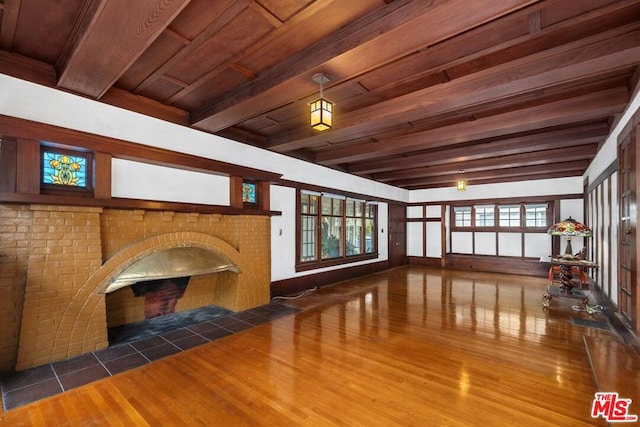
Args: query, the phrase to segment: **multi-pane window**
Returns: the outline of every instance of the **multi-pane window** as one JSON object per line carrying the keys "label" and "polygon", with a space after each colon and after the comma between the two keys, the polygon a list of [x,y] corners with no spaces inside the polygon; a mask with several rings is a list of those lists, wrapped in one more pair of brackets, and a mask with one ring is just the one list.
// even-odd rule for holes
{"label": "multi-pane window", "polygon": [[[467,228],[473,230],[474,228],[491,229],[541,229],[549,227],[548,220],[550,202],[541,202],[537,203],[490,204],[470,206],[453,206],[452,213],[452,228]],[[537,232],[541,230],[530,230]]]}
{"label": "multi-pane window", "polygon": [[368,254],[375,253],[377,246],[376,238],[377,234],[376,219],[376,214],[377,210],[375,205],[371,204],[364,204],[365,230],[365,250],[364,252]]}
{"label": "multi-pane window", "polygon": [[526,227],[547,227],[547,212],[548,204],[525,204],[525,221]]}
{"label": "multi-pane window", "polygon": [[474,206],[475,216],[475,225],[478,227],[493,227],[495,224],[495,208],[492,204],[487,206]]}
{"label": "multi-pane window", "polygon": [[376,206],[359,200],[347,199],[343,197],[315,194],[300,192],[300,256],[299,262],[305,262],[338,259],[356,255],[375,253],[377,249],[375,237],[377,233],[376,218]]}
{"label": "multi-pane window", "polygon": [[471,227],[471,207],[454,207],[454,211],[455,223],[456,227]]}
{"label": "multi-pane window", "polygon": [[329,197],[321,197],[322,214],[321,225],[321,259],[337,258],[342,256],[344,252],[343,225],[343,200]]}
{"label": "multi-pane window", "polygon": [[502,227],[519,227],[521,222],[520,217],[520,205],[502,205],[498,207],[499,211],[499,225]]}
{"label": "multi-pane window", "polygon": [[319,196],[307,194],[301,194],[301,214],[300,239],[301,243],[300,252],[300,259],[302,262],[314,260],[318,260],[317,249],[317,227],[319,215],[318,205],[320,198]]}
{"label": "multi-pane window", "polygon": [[362,249],[364,224],[363,211],[364,203],[356,200],[346,200],[346,254],[349,255],[359,254],[363,253],[363,247]]}

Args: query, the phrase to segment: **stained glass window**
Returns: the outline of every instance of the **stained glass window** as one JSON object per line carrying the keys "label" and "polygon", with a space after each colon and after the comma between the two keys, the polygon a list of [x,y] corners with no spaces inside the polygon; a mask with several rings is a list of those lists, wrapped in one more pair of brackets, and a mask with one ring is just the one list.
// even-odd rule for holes
{"label": "stained glass window", "polygon": [[242,187],[242,197],[243,203],[256,204],[256,184],[248,182],[243,182]]}
{"label": "stained glass window", "polygon": [[58,185],[68,187],[74,187],[87,188],[87,157],[80,155],[72,155],[65,153],[61,153],[50,151],[43,151],[42,160],[42,165],[43,169],[42,180],[43,184]]}

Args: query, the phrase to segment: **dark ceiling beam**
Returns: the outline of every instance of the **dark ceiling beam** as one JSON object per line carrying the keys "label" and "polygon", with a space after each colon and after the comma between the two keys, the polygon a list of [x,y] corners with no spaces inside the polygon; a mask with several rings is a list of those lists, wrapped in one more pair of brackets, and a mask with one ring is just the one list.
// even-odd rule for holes
{"label": "dark ceiling beam", "polygon": [[56,66],[60,76],[58,83],[59,87],[94,98],[99,99],[162,32],[187,4],[191,0],[155,0],[139,1],[117,0],[96,0],[81,14],[79,22]]}
{"label": "dark ceiling beam", "polygon": [[547,130],[505,139],[482,141],[470,146],[460,147],[414,154],[401,155],[393,158],[388,157],[364,162],[349,164],[346,170],[350,173],[359,174],[372,174],[406,168],[408,164],[412,167],[428,166],[448,163],[458,161],[466,161],[484,158],[488,156],[505,156],[513,154],[531,152],[600,142],[608,135],[610,127],[607,123],[604,122],[557,130]]}
{"label": "dark ceiling beam", "polygon": [[[616,70],[632,67],[640,61],[640,46],[636,43],[640,36],[640,22],[593,36],[589,38],[535,54],[444,83],[417,91],[342,115],[336,119],[336,126],[328,131],[308,137],[291,140],[279,138],[271,138],[268,148],[281,152],[313,146],[321,142],[338,141],[347,136],[351,138],[364,137],[396,125],[417,121],[425,117],[452,113],[472,107],[482,108],[485,104],[509,97],[538,92],[559,85],[586,79]],[[509,79],[504,78],[505,73],[513,77]]]}
{"label": "dark ceiling beam", "polygon": [[[566,9],[566,2],[544,1],[440,43],[412,54],[365,74],[331,86],[327,93],[344,92],[351,86],[368,87],[369,81],[374,89],[355,98],[338,102],[334,131],[319,134],[306,127],[294,126],[287,132],[271,138],[270,143],[274,145],[296,141],[309,141],[308,148],[325,146],[377,135],[402,125],[392,123],[388,125],[389,120],[366,124],[377,126],[387,126],[386,129],[350,129],[348,134],[339,134],[340,130],[347,125],[345,121],[350,112],[361,109],[368,105],[438,84],[506,62],[510,59],[526,56],[605,31],[604,28],[613,28],[608,22],[615,21],[625,22],[619,28],[633,20],[627,17],[638,14],[639,6],[636,0],[622,0],[591,11],[587,14],[577,15],[545,26],[540,33],[532,34],[520,27],[528,22],[530,14],[544,9],[543,15],[554,14],[553,9]],[[517,36],[513,31],[519,28],[521,36]],[[308,100],[302,97],[300,104]]]}
{"label": "dark ceiling beam", "polygon": [[[488,170],[495,170],[540,165],[547,165],[549,169],[555,169],[555,163],[582,160],[587,162],[593,159],[597,151],[597,144],[593,143],[587,145],[554,149],[554,150],[532,152],[505,156],[495,156],[477,160],[454,162],[428,167],[404,169],[372,175],[372,178],[377,181],[386,182],[402,179],[413,179],[427,176],[448,175],[454,170],[463,170],[470,173]],[[409,158],[407,164],[411,163]]]}
{"label": "dark ceiling beam", "polygon": [[[240,66],[247,58],[275,40],[283,37],[283,33],[287,33],[288,27],[294,27],[302,22],[312,18],[316,14],[323,15],[325,7],[328,11],[335,3],[342,0],[335,0],[327,2],[314,2],[297,13],[283,25],[274,25],[273,20],[267,19],[274,26],[275,30],[264,37],[258,42],[253,44],[250,48],[241,52],[208,71],[186,87],[178,91],[164,101],[173,104],[181,104],[183,99],[211,83],[212,80],[217,78],[221,74],[230,69],[238,70],[245,76],[255,79],[257,74],[252,71],[252,67],[244,67]],[[264,9],[253,0],[233,1],[232,7],[237,8],[239,4],[243,4],[246,2],[254,8]],[[168,71],[170,67],[163,67],[163,72]],[[200,38],[199,34],[196,39]],[[229,13],[225,10],[225,14]]]}
{"label": "dark ceiling beam", "polygon": [[[333,69],[333,65],[357,57],[360,70],[353,70],[351,74],[360,74],[380,65],[469,30],[499,17],[537,2],[530,0],[517,0],[483,3],[454,0],[443,2],[397,0],[369,14],[336,32],[330,38],[326,38],[266,71],[255,79],[225,94],[211,104],[192,113],[194,127],[213,132],[228,127],[300,98],[300,93],[291,93],[290,86],[298,81],[302,88],[310,89],[315,86],[310,77],[322,68]],[[403,43],[398,43],[394,39],[398,33],[413,34],[411,39],[403,38]],[[305,96],[310,92],[305,89]],[[466,11],[461,15],[460,10]]]}
{"label": "dark ceiling beam", "polygon": [[8,51],[12,51],[12,48],[22,0],[4,0],[4,7],[1,11],[0,32],[0,49]]}
{"label": "dark ceiling beam", "polygon": [[[552,170],[547,165],[541,165],[503,169],[499,169],[468,173],[465,171],[462,175],[469,184],[482,180],[500,180],[509,177],[519,177],[523,180],[539,175],[544,175],[557,172],[566,173],[577,175],[584,173],[589,163],[585,160],[577,161],[556,163],[556,167]],[[400,187],[413,186],[425,186],[436,185],[445,186],[450,183],[452,186],[461,175],[458,170],[447,175],[440,175],[413,179],[395,180],[388,183]]]}
{"label": "dark ceiling beam", "polygon": [[614,88],[589,94],[513,111],[468,122],[443,127],[377,142],[350,145],[319,153],[316,157],[316,162],[325,165],[341,164],[372,159],[384,155],[402,154],[406,152],[450,146],[479,139],[498,137],[550,127],[603,119],[612,114],[616,114],[623,110],[629,100],[628,88]]}

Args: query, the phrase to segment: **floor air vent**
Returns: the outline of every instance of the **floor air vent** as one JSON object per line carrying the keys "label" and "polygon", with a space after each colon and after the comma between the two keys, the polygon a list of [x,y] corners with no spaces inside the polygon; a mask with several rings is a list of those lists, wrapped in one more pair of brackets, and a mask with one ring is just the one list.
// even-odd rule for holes
{"label": "floor air vent", "polygon": [[572,324],[577,326],[597,328],[598,329],[609,330],[609,324],[605,321],[572,317]]}

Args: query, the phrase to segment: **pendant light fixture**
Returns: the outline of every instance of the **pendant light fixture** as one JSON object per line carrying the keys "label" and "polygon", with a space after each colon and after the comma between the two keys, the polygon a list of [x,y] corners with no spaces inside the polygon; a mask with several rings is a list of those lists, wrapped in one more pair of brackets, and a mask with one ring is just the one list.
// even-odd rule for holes
{"label": "pendant light fixture", "polygon": [[332,117],[333,103],[323,98],[323,84],[330,81],[327,75],[323,73],[318,73],[313,76],[312,80],[320,85],[320,97],[310,103],[310,121],[311,127],[319,131],[323,131],[331,128],[332,124]]}
{"label": "pendant light fixture", "polygon": [[462,170],[459,171],[460,176],[458,180],[457,181],[456,186],[457,190],[461,191],[465,191],[467,186],[467,182],[462,176],[462,174],[465,172]]}

